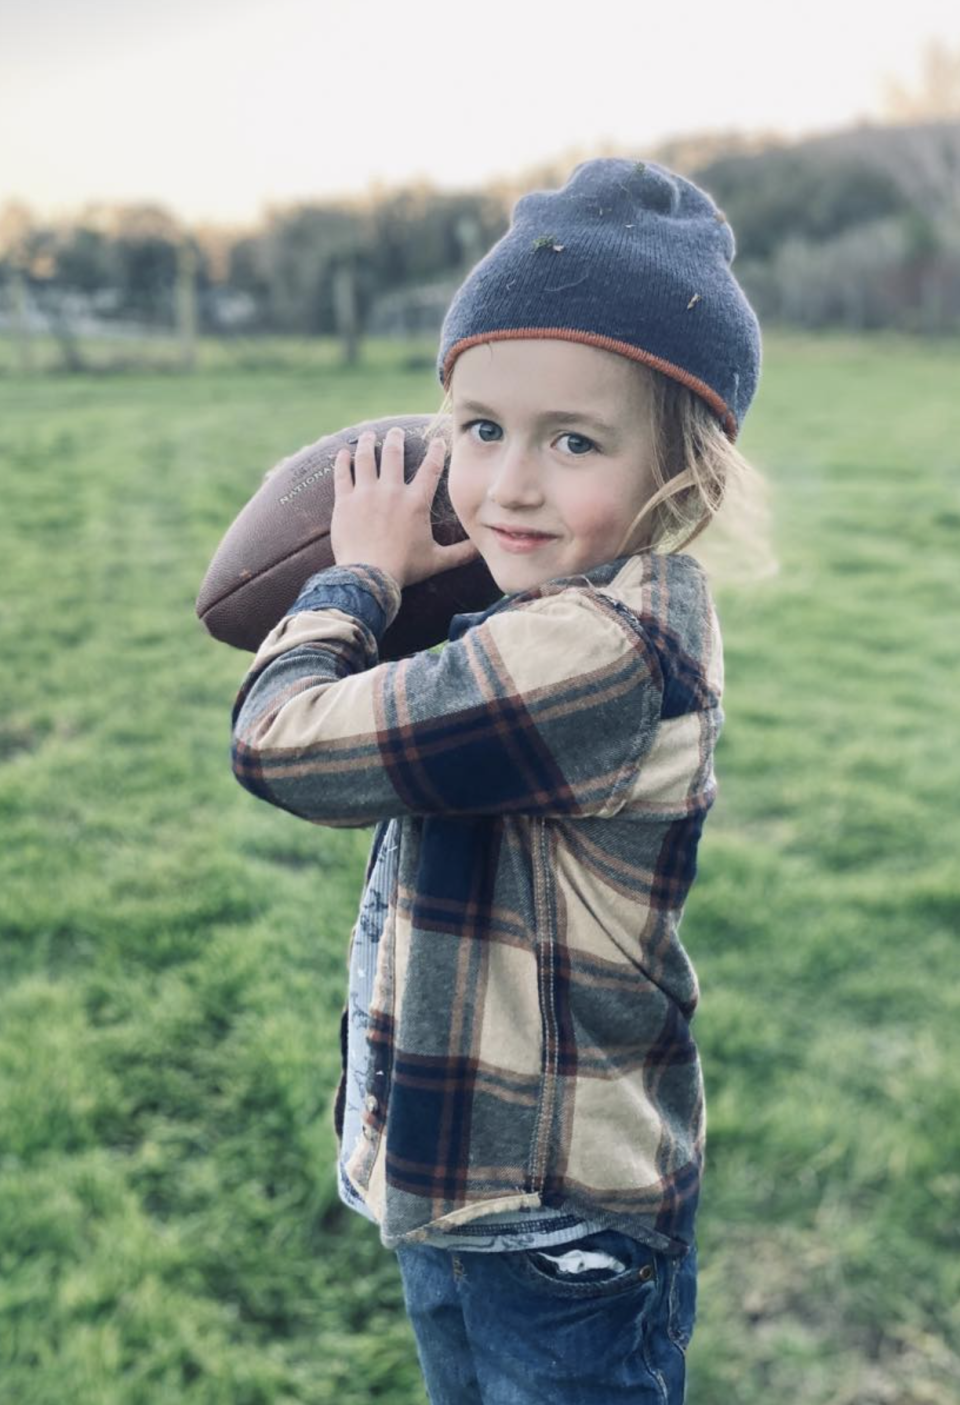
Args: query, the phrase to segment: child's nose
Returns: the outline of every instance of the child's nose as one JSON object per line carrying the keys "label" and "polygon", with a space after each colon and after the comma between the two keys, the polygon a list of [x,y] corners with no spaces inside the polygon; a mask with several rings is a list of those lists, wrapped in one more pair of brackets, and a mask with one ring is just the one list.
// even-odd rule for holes
{"label": "child's nose", "polygon": [[522,505],[527,506],[539,504],[544,499],[539,469],[534,454],[527,451],[521,446],[511,446],[499,459],[488,490],[490,498],[501,506]]}

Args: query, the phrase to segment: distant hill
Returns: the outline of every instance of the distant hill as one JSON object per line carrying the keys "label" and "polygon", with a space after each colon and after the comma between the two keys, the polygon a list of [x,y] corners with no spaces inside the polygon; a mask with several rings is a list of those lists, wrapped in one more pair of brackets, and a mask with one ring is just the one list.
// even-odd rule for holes
{"label": "distant hill", "polygon": [[685,153],[681,144],[678,155],[688,159],[675,167],[701,183],[719,198],[735,176],[742,175],[744,183],[756,181],[758,174],[774,176],[781,171],[794,171],[800,166],[828,177],[836,171],[871,173],[896,192],[903,207],[912,207],[935,219],[960,213],[960,121],[914,125],[889,126],[863,125],[790,143],[773,142],[756,150],[738,150],[735,144],[719,150],[706,160],[695,160],[696,146]]}
{"label": "distant hill", "polygon": [[675,167],[708,190],[727,214],[737,237],[737,274],[762,317],[810,326],[845,325],[854,329],[888,327],[932,333],[960,332],[960,120],[916,125],[863,125],[790,143],[775,141],[754,150],[735,143],[698,154],[695,141],[675,152]]}
{"label": "distant hill", "polygon": [[927,124],[894,126],[864,125],[805,140],[794,148],[810,155],[812,159],[858,161],[888,176],[899,188],[911,203],[932,217],[960,213],[960,120]]}

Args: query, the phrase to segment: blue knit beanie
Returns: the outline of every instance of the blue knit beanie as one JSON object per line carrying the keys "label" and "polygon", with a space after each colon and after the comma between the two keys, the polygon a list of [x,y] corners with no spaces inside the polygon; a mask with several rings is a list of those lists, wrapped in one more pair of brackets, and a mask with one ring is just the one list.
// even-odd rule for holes
{"label": "blue knit beanie", "polygon": [[759,322],[730,268],[736,251],[733,230],[709,195],[692,182],[655,163],[603,158],[580,163],[561,190],[530,192],[516,202],[510,228],[468,275],[451,303],[443,323],[437,367],[441,384],[448,390],[455,359],[471,345],[503,338],[552,338],[584,342],[643,363],[686,385],[709,405],[731,440],[736,438],[759,381],[761,350]]}

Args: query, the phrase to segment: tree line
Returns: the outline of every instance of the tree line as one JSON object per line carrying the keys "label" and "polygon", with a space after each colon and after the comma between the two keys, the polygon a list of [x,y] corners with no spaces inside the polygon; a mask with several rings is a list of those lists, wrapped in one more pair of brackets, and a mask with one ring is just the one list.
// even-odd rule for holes
{"label": "tree line", "polygon": [[[513,203],[523,189],[561,185],[572,169],[569,157],[475,191],[441,192],[424,183],[349,200],[312,202],[268,209],[257,229],[187,228],[162,206],[90,207],[65,224],[46,224],[21,205],[8,203],[0,212],[0,308],[6,326],[41,317],[69,348],[71,329],[129,324],[212,333],[342,334],[353,356],[364,332],[436,332],[450,296],[465,272],[507,228]],[[891,126],[868,125],[797,143],[733,134],[683,138],[635,159],[658,159],[704,186],[724,210],[737,236],[736,271],[763,322],[860,330],[890,328],[934,334],[960,331],[960,120]]]}

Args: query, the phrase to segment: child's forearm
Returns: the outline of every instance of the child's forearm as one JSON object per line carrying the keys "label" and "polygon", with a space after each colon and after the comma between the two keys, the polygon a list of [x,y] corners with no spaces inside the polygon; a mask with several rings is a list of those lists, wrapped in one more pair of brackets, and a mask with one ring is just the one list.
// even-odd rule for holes
{"label": "child's forearm", "polygon": [[[651,773],[655,778],[695,774],[703,739],[696,724],[661,734],[663,676],[656,649],[635,617],[584,589],[570,588],[497,610],[434,653],[426,651],[396,662],[378,663],[377,645],[400,605],[397,583],[374,567],[333,567],[313,578],[295,608],[266,638],[241,689],[233,713],[233,766],[239,782],[260,798],[316,823],[346,828],[406,814],[469,816],[510,813],[560,817],[613,814],[637,796],[638,764],[649,751],[670,748]],[[683,815],[707,801],[671,780],[669,800]],[[703,727],[710,727],[714,701],[705,685],[700,703]]]}
{"label": "child's forearm", "polygon": [[[331,814],[319,815],[309,803],[304,810],[293,804],[292,787],[284,784],[281,771],[273,776],[274,786],[265,785],[262,762],[268,750],[287,757],[288,779],[297,755],[312,739],[296,739],[278,723],[291,701],[307,689],[318,699],[328,687],[377,665],[379,641],[399,611],[401,594],[398,582],[378,566],[331,567],[307,581],[288,613],[265,638],[241,686],[232,712],[234,774],[255,795],[310,818],[331,825],[363,825],[371,822],[371,817],[337,819]],[[317,610],[328,611],[318,638]]]}

